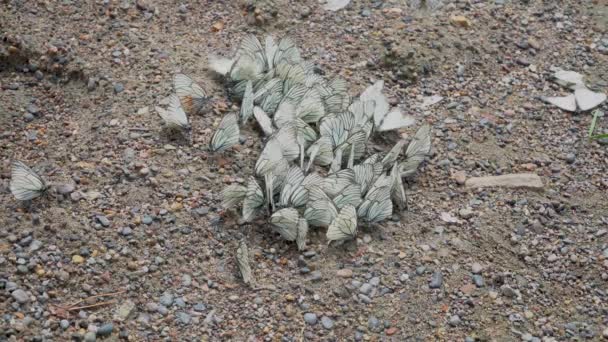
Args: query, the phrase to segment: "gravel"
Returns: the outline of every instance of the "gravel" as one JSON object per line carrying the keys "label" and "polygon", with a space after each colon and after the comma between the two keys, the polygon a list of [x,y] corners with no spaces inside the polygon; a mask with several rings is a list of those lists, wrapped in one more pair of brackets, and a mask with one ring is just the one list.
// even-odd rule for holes
{"label": "gravel", "polygon": [[304,316],[304,320],[307,324],[312,325],[316,324],[317,322],[317,315],[313,313],[305,313]]}
{"label": "gravel", "polygon": [[441,287],[443,283],[443,276],[441,272],[437,271],[432,274],[429,284],[429,287],[432,289],[436,289]]}
{"label": "gravel", "polygon": [[15,289],[11,294],[12,298],[20,304],[25,304],[29,302],[30,298],[28,294],[23,290],[21,289]]}
{"label": "gravel", "polygon": [[329,330],[333,328],[334,326],[334,321],[330,318],[326,316],[323,316],[321,319],[321,323],[324,328]]}

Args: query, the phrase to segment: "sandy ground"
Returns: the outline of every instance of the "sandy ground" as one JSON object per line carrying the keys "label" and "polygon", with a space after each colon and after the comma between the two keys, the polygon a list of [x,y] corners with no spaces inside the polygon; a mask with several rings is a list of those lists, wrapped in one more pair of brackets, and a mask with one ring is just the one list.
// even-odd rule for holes
{"label": "sandy ground", "polygon": [[[538,96],[566,94],[549,81],[552,66],[582,72],[591,88],[608,91],[608,4],[604,1],[453,1],[435,10],[421,10],[403,1],[355,1],[339,12],[326,12],[317,1],[263,2],[257,20],[235,1],[65,1],[3,1],[0,7],[0,176],[0,340],[27,341],[85,339],[252,341],[349,340],[535,341],[608,339],[608,168],[606,144],[587,140],[590,113],[567,113],[538,101]],[[207,153],[206,145],[222,114],[236,109],[222,83],[205,68],[209,53],[231,56],[241,38],[250,33],[293,37],[305,57],[315,62],[327,76],[340,75],[350,83],[354,96],[376,79],[384,79],[391,102],[433,127],[433,155],[407,187],[411,207],[377,228],[363,229],[357,242],[343,247],[327,247],[324,231],[313,231],[304,254],[272,233],[264,220],[239,227],[233,214],[220,211],[219,190],[228,183],[250,176],[261,145],[260,133],[252,127],[243,130],[243,145],[219,156]],[[213,95],[213,104],[204,115],[193,117],[194,145],[171,143],[160,134],[161,122],[153,108],[171,93],[171,76],[179,70],[190,75]],[[23,160],[51,183],[64,185],[61,192],[24,207],[9,192],[10,161]],[[497,189],[469,190],[458,183],[461,177],[533,172],[542,177],[544,191]],[[244,235],[249,241],[257,285],[252,289],[241,283],[234,259],[235,246]],[[397,135],[376,138],[370,148],[384,151]],[[442,95],[442,101],[425,109],[421,105],[425,96]],[[441,213],[449,213],[461,222],[445,223]],[[598,121],[598,132],[608,130],[605,116]],[[468,22],[453,23],[454,15],[463,15]],[[440,287],[431,286],[441,277]]]}

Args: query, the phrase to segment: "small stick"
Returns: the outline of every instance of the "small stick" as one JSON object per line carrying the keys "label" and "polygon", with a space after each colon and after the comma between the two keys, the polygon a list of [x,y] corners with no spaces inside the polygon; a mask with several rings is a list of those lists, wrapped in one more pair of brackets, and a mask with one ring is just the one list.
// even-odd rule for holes
{"label": "small stick", "polygon": [[84,301],[95,298],[101,297],[112,296],[126,292],[126,290],[121,290],[123,291],[119,291],[110,293],[105,293],[92,296],[80,300],[74,303],[69,305],[68,308],[72,307]]}
{"label": "small stick", "polygon": [[132,127],[128,129],[130,130],[128,131],[140,131],[147,132],[151,130],[149,128],[139,127]]}
{"label": "small stick", "polygon": [[107,305],[111,304],[115,304],[116,302],[115,300],[111,300],[113,301],[102,302],[94,304],[77,307],[75,307],[67,308],[66,311],[71,311],[85,309],[90,308]]}

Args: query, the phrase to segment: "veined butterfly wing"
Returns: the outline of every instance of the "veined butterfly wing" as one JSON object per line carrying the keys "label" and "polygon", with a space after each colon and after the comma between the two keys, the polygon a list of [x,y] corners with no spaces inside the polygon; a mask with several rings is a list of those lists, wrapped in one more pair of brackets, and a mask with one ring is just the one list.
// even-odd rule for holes
{"label": "veined butterfly wing", "polygon": [[389,111],[383,115],[379,116],[375,116],[375,129],[380,132],[392,130],[401,128],[409,126],[415,123],[415,119],[410,115],[404,115],[399,108],[394,108]]}
{"label": "veined butterfly wing", "polygon": [[305,178],[303,172],[298,166],[294,166],[289,169],[287,175],[286,180],[280,194],[279,204],[282,206],[288,206],[290,201],[291,197],[301,184]]}
{"label": "veined butterfly wing", "polygon": [[431,145],[431,133],[429,125],[423,125],[415,134],[406,151],[406,159],[415,159],[421,161],[430,153]]}
{"label": "veined butterfly wing", "polygon": [[264,193],[262,189],[254,177],[250,177],[247,187],[247,192],[243,201],[242,215],[245,222],[249,222],[263,209],[265,202],[265,198]]}
{"label": "veined butterfly wing", "polygon": [[254,105],[254,101],[253,88],[252,81],[248,80],[246,84],[245,91],[243,96],[241,108],[240,113],[241,122],[245,123],[253,114]]}
{"label": "veined butterfly wing", "polygon": [[222,199],[222,208],[227,209],[235,206],[239,203],[242,202],[245,197],[247,193],[247,188],[243,186],[236,184],[231,184],[223,189],[221,193]]}
{"label": "veined butterfly wing", "polygon": [[158,113],[168,127],[176,127],[182,129],[188,129],[189,125],[188,120],[186,114],[180,105],[180,101],[176,95],[172,94],[169,99],[169,105],[167,111],[159,107],[155,107]]}
{"label": "veined butterfly wing", "polygon": [[337,172],[331,174],[324,178],[320,186],[327,195],[331,198],[336,196],[345,188],[349,185],[355,183],[355,175],[353,169],[344,169]]}
{"label": "veined butterfly wing", "polygon": [[188,76],[182,73],[174,75],[174,88],[181,105],[188,114],[193,115],[200,113],[207,101],[207,96],[205,91]]}
{"label": "veined butterfly wing", "polygon": [[236,59],[229,59],[211,55],[208,58],[208,64],[209,68],[220,75],[225,76],[229,73]]}
{"label": "veined butterfly wing", "polygon": [[386,155],[382,160],[381,163],[385,166],[383,167],[388,167],[392,165],[398,158],[406,143],[407,142],[403,139],[402,139],[396,143]]}
{"label": "veined butterfly wing", "polygon": [[252,275],[249,258],[249,253],[247,245],[245,240],[241,240],[237,249],[236,258],[237,263],[242,279],[244,283],[250,285],[253,280]]}
{"label": "veined butterfly wing", "polygon": [[24,201],[30,200],[38,197],[45,193],[48,188],[46,182],[30,168],[20,161],[15,160],[12,164],[11,178],[10,185],[10,190],[17,200]]}
{"label": "veined butterfly wing", "polygon": [[361,194],[361,189],[360,185],[356,184],[350,184],[339,194],[333,199],[334,204],[335,204],[337,209],[341,209],[346,206],[351,205],[357,208],[362,201]]}
{"label": "veined butterfly wing", "polygon": [[355,207],[351,205],[347,205],[342,208],[331,224],[329,226],[327,231],[326,236],[329,242],[333,241],[337,241],[355,239],[357,232],[357,213]]}
{"label": "veined butterfly wing", "polygon": [[259,107],[255,106],[253,109],[253,113],[255,118],[262,130],[266,136],[271,136],[275,131],[273,126],[272,121],[263,109]]}
{"label": "veined butterfly wing", "polygon": [[239,136],[240,134],[237,115],[234,113],[230,113],[225,115],[218,127],[218,128],[212,137],[210,145],[210,150],[213,152],[220,152],[239,143]]}
{"label": "veined butterfly wing", "polygon": [[300,216],[297,210],[293,208],[285,208],[279,210],[271,215],[270,222],[274,229],[276,231],[285,239],[289,241],[295,241],[298,235],[298,227]]}
{"label": "veined butterfly wing", "polygon": [[407,208],[407,197],[401,175],[398,168],[398,164],[396,162],[393,166],[391,173],[391,176],[393,179],[391,190],[391,198],[396,205],[399,209],[404,210]]}

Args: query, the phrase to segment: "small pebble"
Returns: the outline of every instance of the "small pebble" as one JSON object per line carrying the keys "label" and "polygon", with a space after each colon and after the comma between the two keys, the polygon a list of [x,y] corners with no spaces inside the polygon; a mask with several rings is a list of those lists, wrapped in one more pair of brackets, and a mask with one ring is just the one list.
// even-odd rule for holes
{"label": "small pebble", "polygon": [[334,325],[334,321],[330,318],[326,316],[323,316],[321,319],[321,323],[324,328],[330,330],[328,329],[332,329]]}
{"label": "small pebble", "polygon": [[305,313],[304,315],[304,319],[307,324],[312,325],[316,324],[317,322],[317,315],[313,313]]}
{"label": "small pebble", "polygon": [[435,271],[431,277],[431,279],[429,285],[430,288],[435,289],[440,288],[442,285],[443,280],[443,276],[441,272],[437,271],[436,273]]}

